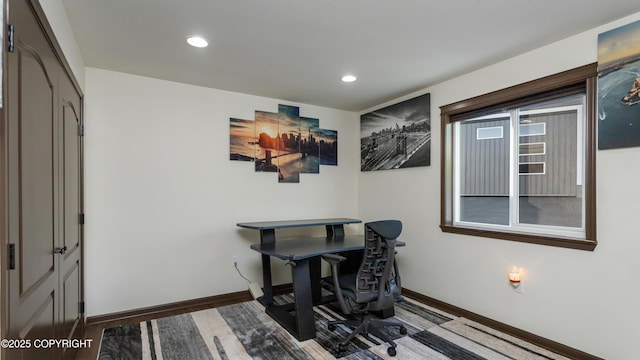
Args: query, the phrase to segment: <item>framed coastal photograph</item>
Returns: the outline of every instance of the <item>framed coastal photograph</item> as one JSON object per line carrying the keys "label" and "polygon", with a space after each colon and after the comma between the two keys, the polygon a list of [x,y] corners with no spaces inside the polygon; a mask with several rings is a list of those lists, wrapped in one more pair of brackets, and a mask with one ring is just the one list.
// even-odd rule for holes
{"label": "framed coastal photograph", "polygon": [[372,171],[425,166],[430,166],[431,125],[430,110],[430,94],[423,95],[374,111],[361,115],[360,130],[361,154],[361,171]]}
{"label": "framed coastal photograph", "polygon": [[640,146],[640,20],[621,27],[599,34],[598,39],[598,149],[608,149]]}

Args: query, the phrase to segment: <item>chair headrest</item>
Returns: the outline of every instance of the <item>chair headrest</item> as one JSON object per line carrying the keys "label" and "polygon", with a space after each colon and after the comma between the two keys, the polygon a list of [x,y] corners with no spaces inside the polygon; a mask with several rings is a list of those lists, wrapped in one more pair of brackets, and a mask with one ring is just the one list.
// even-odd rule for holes
{"label": "chair headrest", "polygon": [[401,221],[397,220],[382,220],[373,222],[365,223],[365,226],[369,228],[377,234],[382,237],[388,239],[396,239],[400,234],[402,230],[402,225]]}

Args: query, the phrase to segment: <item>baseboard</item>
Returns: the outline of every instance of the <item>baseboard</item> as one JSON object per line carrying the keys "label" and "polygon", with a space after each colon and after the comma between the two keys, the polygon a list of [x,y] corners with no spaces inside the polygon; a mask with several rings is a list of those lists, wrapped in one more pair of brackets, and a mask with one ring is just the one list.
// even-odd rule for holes
{"label": "baseboard", "polygon": [[124,321],[129,319],[148,318],[157,318],[167,316],[175,315],[181,312],[185,313],[239,303],[253,300],[251,293],[247,290],[238,292],[231,293],[195,299],[148,307],[113,313],[102,315],[87,317],[86,324],[93,325],[111,322],[115,322]]}
{"label": "baseboard", "polygon": [[602,358],[589,354],[579,350],[525,331],[486,317],[458,307],[417,292],[404,288],[402,290],[403,295],[456,316],[461,316],[504,333],[518,338],[553,352],[572,359],[591,360],[603,360]]}
{"label": "baseboard", "polygon": [[[148,319],[175,315],[181,313],[185,313],[234,304],[254,300],[249,290],[237,292],[195,299],[154,306],[113,313],[88,317],[85,322],[86,326],[109,323],[113,322],[132,321],[144,321]],[[293,288],[291,283],[273,286],[273,295],[281,295],[291,293]]]}

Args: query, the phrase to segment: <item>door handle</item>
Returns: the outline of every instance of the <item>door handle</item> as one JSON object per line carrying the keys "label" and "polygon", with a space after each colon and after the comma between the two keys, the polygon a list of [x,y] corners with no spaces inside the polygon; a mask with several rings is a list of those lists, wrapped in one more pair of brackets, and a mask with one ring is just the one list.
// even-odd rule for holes
{"label": "door handle", "polygon": [[65,254],[67,250],[67,246],[65,244],[65,246],[60,248],[56,248],[54,249],[54,253],[63,254]]}

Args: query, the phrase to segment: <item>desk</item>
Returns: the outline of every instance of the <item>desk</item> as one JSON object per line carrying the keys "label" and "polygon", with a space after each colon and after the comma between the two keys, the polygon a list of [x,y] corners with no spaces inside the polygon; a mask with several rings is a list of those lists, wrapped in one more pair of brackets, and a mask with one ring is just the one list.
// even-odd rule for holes
{"label": "desk", "polygon": [[[364,243],[362,235],[351,237],[344,234],[344,224],[362,223],[362,220],[346,218],[320,219],[277,221],[236,223],[238,227],[256,230],[260,230],[260,243],[250,247],[262,254],[263,286],[264,296],[258,299],[266,308],[267,313],[301,341],[315,337],[315,328],[313,318],[313,304],[322,302],[320,285],[321,275],[321,259],[319,255],[326,253],[363,249]],[[270,256],[292,261],[292,280],[296,302],[290,306],[273,306],[273,295]],[[309,226],[326,226],[326,237],[322,238],[303,237],[293,240],[282,241],[276,242],[275,229],[302,227]],[[288,311],[295,311],[296,317],[290,315]]]}
{"label": "desk", "polygon": [[334,298],[322,299],[321,293],[319,269],[317,276],[311,276],[316,272],[312,268],[314,261],[320,262],[320,255],[332,253],[360,250],[364,249],[364,242],[363,235],[321,237],[320,238],[306,237],[266,244],[255,244],[250,247],[264,256],[271,256],[289,261],[292,268],[292,279],[294,298],[294,304],[277,305],[273,304],[266,306],[266,313],[279,323],[300,341],[314,338],[316,333],[313,310],[313,306],[328,302]]}
{"label": "desk", "polygon": [[[279,221],[253,222],[237,223],[238,227],[256,230],[260,231],[260,245],[276,243],[275,229],[317,226],[326,226],[326,237],[340,236],[344,236],[344,224],[350,224],[361,223],[362,221],[357,219],[343,218],[330,218],[326,219],[291,220]],[[262,254],[263,290],[264,296],[258,300],[265,306],[273,304],[272,275],[271,277],[270,255]],[[320,259],[318,258],[312,265],[314,279],[320,280]],[[317,274],[314,273],[317,269]]]}

